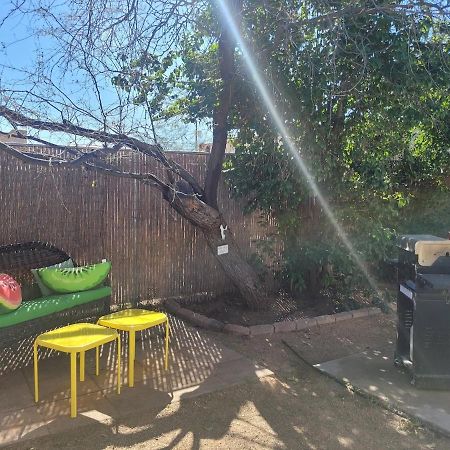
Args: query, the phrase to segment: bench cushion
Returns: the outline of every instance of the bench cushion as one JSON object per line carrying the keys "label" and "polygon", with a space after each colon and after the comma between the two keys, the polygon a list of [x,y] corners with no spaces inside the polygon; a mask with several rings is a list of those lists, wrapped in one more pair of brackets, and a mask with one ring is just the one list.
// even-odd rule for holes
{"label": "bench cushion", "polygon": [[87,291],[65,294],[52,295],[47,297],[43,297],[25,302],[15,311],[4,315],[0,315],[0,329],[49,315],[103,298],[107,297],[111,295],[111,287],[107,286]]}

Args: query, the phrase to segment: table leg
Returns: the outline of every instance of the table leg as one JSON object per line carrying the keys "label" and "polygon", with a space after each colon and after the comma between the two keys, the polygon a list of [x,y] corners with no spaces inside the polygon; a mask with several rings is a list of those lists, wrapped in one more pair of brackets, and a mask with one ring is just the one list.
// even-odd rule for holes
{"label": "table leg", "polygon": [[34,380],[35,398],[35,402],[39,402],[39,391],[38,370],[38,346],[36,342],[34,344]]}
{"label": "table leg", "polygon": [[135,331],[133,331],[135,330],[129,331],[129,370],[128,374],[129,380],[129,386],[132,387],[134,386],[134,371],[135,349]]}
{"label": "table leg", "polygon": [[100,375],[99,374],[99,352],[100,348],[98,345],[96,348],[96,376]]}
{"label": "table leg", "polygon": [[71,403],[70,401],[71,409],[71,417],[74,418],[77,416],[77,360],[77,352],[70,352],[71,364]]}
{"label": "table leg", "polygon": [[169,321],[167,317],[165,328],[166,328],[165,341],[165,370],[169,369],[168,368],[169,348],[169,338],[170,330]]}
{"label": "table leg", "polygon": [[121,345],[120,334],[117,339],[117,370],[118,382],[117,380],[118,386],[118,394],[120,394],[121,388]]}
{"label": "table leg", "polygon": [[80,381],[85,381],[85,351],[81,351],[80,354]]}

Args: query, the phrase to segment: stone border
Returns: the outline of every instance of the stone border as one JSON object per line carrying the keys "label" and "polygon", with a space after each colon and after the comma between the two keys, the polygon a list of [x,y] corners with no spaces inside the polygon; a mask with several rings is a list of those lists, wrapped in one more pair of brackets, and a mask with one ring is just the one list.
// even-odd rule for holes
{"label": "stone border", "polygon": [[222,331],[228,334],[250,337],[257,336],[268,336],[277,333],[305,330],[317,326],[334,323],[346,320],[377,315],[382,312],[379,308],[373,307],[363,308],[356,310],[328,315],[324,315],[311,318],[305,318],[289,321],[276,322],[272,324],[253,325],[248,327],[235,324],[226,324],[218,320],[203,315],[182,307],[175,299],[169,299],[164,302],[166,310],[179,317],[186,320],[192,324],[214,331]]}

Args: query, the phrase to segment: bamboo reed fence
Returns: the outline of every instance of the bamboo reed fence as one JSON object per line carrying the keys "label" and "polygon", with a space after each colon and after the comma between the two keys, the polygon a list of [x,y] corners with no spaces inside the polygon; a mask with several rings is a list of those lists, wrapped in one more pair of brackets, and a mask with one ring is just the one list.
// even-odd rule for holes
{"label": "bamboo reed fence", "polygon": [[[206,293],[218,295],[232,293],[233,288],[209,251],[201,235],[189,223],[172,211],[157,191],[134,180],[110,177],[79,169],[50,168],[27,164],[5,154],[0,154],[1,245],[34,240],[47,241],[66,251],[79,263],[93,263],[107,257],[112,263],[111,283],[113,290],[113,304],[121,306],[147,300]],[[246,257],[255,250],[255,241],[263,239],[268,228],[261,225],[263,220],[272,226],[271,219],[257,214],[244,215],[241,203],[231,198],[229,190],[222,184],[220,188],[220,207]],[[202,181],[205,173],[208,154],[171,152],[170,156]],[[130,151],[121,153],[118,157],[123,167],[140,171],[153,170],[163,176],[162,169],[153,161],[140,154]]]}

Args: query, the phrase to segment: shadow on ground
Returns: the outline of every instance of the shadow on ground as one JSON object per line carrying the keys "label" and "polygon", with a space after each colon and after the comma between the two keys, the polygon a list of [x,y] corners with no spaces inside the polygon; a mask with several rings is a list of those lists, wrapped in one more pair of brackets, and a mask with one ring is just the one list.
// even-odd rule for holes
{"label": "shadow on ground", "polygon": [[[279,336],[246,340],[203,332],[174,321],[170,375],[165,374],[162,368],[163,335],[153,330],[139,343],[136,389],[125,387],[119,397],[113,390],[114,375],[106,368],[114,362],[114,349],[110,348],[102,357],[102,376],[83,387],[80,399],[80,417],[75,420],[68,419],[68,365],[64,370],[63,385],[56,385],[60,375],[46,387],[47,403],[41,405],[42,424],[33,429],[27,427],[26,411],[34,405],[17,412],[10,423],[0,422],[2,427],[20,423],[23,438],[33,438],[32,445],[27,441],[18,442],[12,448],[58,449],[62,447],[91,449],[116,447],[162,449],[426,449],[449,449],[450,441],[425,430],[349,391],[297,359],[282,343]],[[391,327],[373,319],[365,319],[353,324],[360,334],[339,325],[340,338],[347,342],[347,352],[353,340],[358,347],[371,345],[364,337],[371,326]],[[308,348],[335,334],[337,328],[324,327],[312,333],[291,333],[286,336]],[[329,339],[325,353],[330,354],[332,345],[340,346]],[[21,372],[27,383],[31,381],[26,369]],[[389,330],[378,338],[390,336]],[[49,369],[49,377],[56,371]]]}

